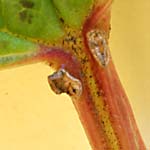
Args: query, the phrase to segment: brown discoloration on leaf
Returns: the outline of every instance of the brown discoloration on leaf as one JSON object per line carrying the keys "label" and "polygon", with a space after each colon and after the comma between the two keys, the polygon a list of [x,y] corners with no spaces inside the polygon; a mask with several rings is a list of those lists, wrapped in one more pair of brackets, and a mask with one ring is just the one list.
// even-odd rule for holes
{"label": "brown discoloration on leaf", "polygon": [[24,10],[20,12],[19,15],[21,21],[26,22],[29,24],[33,23],[32,22],[32,18],[34,17],[30,14],[29,13],[27,10]]}
{"label": "brown discoloration on leaf", "polygon": [[34,3],[28,0],[20,0],[20,4],[25,8],[33,8],[34,7]]}
{"label": "brown discoloration on leaf", "polygon": [[27,12],[28,11],[24,10],[23,11],[19,13],[20,19],[21,21],[25,21],[27,18]]}

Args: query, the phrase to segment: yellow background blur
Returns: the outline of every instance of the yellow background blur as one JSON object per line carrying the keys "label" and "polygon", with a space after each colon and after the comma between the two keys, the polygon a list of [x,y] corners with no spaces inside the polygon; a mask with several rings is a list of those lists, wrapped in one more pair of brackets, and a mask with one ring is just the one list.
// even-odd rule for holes
{"label": "yellow background blur", "polygon": [[[0,74],[0,150],[68,150],[91,150],[86,137],[75,110],[70,99],[66,95],[58,96],[51,91],[47,82],[47,77],[51,71],[48,66],[39,63],[39,64],[25,66],[13,69],[1,71]],[[147,148],[150,147],[150,89],[150,50],[150,0],[115,0],[112,8],[112,28],[110,41],[110,45],[113,57],[115,63],[122,82],[125,88],[135,113],[139,128],[147,146]]]}

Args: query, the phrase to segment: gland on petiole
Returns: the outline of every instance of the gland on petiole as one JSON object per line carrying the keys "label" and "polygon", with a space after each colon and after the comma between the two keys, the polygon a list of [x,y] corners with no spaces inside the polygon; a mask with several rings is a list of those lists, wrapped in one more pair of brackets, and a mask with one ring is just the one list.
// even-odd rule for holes
{"label": "gland on petiole", "polygon": [[53,73],[52,75],[48,76],[48,81],[51,88],[56,94],[66,93],[74,99],[79,99],[80,95],[81,97],[82,91],[82,86],[81,81],[77,79],[71,75],[64,69],[59,69],[58,71]]}
{"label": "gland on petiole", "polygon": [[104,33],[103,34],[100,30],[96,29],[94,29],[90,31],[87,34],[87,40],[89,48],[94,58],[95,58],[98,63],[99,64],[104,67],[108,65],[110,57],[108,44],[105,36]]}

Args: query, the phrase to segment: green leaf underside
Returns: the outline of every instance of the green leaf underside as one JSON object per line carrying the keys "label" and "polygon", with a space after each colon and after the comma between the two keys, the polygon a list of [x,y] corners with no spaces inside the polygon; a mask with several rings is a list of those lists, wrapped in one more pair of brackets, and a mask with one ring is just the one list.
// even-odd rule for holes
{"label": "green leaf underside", "polygon": [[28,52],[37,51],[38,47],[37,45],[32,42],[22,39],[21,39],[17,37],[13,37],[15,36],[2,32],[0,32],[0,56],[12,54],[19,53],[24,53]]}
{"label": "green leaf underside", "polygon": [[39,48],[40,47],[36,44],[32,42],[22,39],[19,38],[9,34],[8,33],[0,32],[0,68],[5,66],[6,65],[10,65],[14,63],[18,62],[27,58],[31,58],[32,57],[38,52]]}
{"label": "green leaf underside", "polygon": [[36,54],[32,52],[28,53],[30,52],[27,53],[17,54],[8,55],[4,56],[0,56],[0,68],[5,68],[3,67],[7,66],[5,67],[10,66],[14,64],[18,64],[15,62],[19,62],[18,63],[22,61],[24,61],[29,58],[31,58]]}
{"label": "green leaf underside", "polygon": [[80,28],[82,25],[85,18],[89,13],[93,3],[93,0],[39,0],[4,0],[0,0],[0,29],[5,28],[11,32],[20,35],[37,39],[53,41],[58,39],[64,35],[64,24],[65,24],[71,27]]}

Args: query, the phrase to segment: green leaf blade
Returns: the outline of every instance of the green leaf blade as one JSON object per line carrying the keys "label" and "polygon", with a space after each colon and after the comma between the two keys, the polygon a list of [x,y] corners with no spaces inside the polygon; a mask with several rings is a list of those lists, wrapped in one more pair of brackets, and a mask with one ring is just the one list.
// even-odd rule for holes
{"label": "green leaf blade", "polygon": [[58,0],[53,0],[53,2],[55,6],[58,10],[60,14],[65,21],[69,26],[71,26],[79,28],[82,26],[84,19],[85,21],[86,16],[88,16],[93,3],[93,0],[60,0],[62,1]]}
{"label": "green leaf blade", "polygon": [[54,40],[60,38],[63,34],[63,30],[60,24],[59,19],[57,16],[55,9],[52,4],[51,1],[47,0],[42,1],[40,0],[15,0],[11,1],[9,0],[5,0],[2,5],[3,9],[3,13],[5,20],[6,27],[10,32],[20,34],[27,37],[36,38],[46,40]]}

